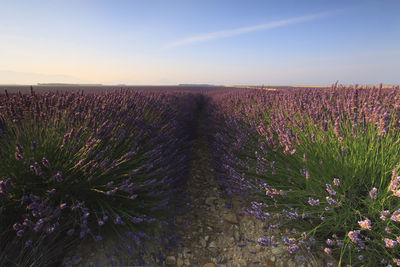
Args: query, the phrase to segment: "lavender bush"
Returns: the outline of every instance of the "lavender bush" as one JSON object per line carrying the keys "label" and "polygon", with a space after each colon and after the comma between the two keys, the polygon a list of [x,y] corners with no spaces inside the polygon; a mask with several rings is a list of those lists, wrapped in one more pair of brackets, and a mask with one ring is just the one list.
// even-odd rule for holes
{"label": "lavender bush", "polygon": [[136,231],[166,222],[173,216],[180,203],[185,202],[184,187],[189,171],[191,137],[190,126],[195,120],[198,95],[186,92],[151,92],[119,91],[86,94],[82,92],[36,94],[32,89],[31,94],[10,94],[0,95],[0,215],[0,265],[45,265],[58,264],[66,249],[85,239],[101,242],[104,235],[111,231],[121,234],[127,231]]}
{"label": "lavender bush", "polygon": [[[399,171],[400,145],[399,141],[400,111],[400,89],[344,87],[334,85],[331,89],[301,89],[272,91],[254,90],[215,92],[208,93],[210,100],[209,106],[214,126],[212,138],[216,153],[214,160],[218,178],[228,194],[240,193],[252,203],[246,210],[261,220],[279,218],[278,224],[268,225],[271,229],[279,227],[296,230],[281,240],[291,254],[304,250],[322,252],[333,260],[327,266],[350,264],[354,266],[400,266],[400,180]],[[260,245],[265,240],[273,240],[267,245],[277,245],[276,237],[260,237]]]}

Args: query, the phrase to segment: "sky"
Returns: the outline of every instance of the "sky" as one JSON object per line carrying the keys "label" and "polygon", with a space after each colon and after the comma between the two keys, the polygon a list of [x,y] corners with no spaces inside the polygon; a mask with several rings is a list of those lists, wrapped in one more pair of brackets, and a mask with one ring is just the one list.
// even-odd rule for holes
{"label": "sky", "polygon": [[89,83],[138,85],[185,84],[250,85],[329,85],[337,81],[342,84],[379,84],[400,85],[400,0],[338,0],[248,1],[238,0],[77,0],[0,0],[0,84],[73,83]]}

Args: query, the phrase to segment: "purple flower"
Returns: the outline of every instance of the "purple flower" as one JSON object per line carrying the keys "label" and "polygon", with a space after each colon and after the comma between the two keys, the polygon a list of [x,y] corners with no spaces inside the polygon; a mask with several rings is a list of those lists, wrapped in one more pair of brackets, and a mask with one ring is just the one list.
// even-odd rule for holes
{"label": "purple flower", "polygon": [[333,240],[329,239],[328,238],[326,242],[328,246],[333,246],[334,244]]}
{"label": "purple flower", "polygon": [[63,181],[62,177],[62,173],[59,171],[54,175],[54,179],[58,182],[62,182]]}
{"label": "purple flower", "polygon": [[369,192],[369,196],[370,194],[371,199],[375,199],[377,196],[377,188],[373,187],[373,189]]}
{"label": "purple flower", "polygon": [[326,198],[327,202],[331,205],[336,205],[337,203],[335,200],[328,196]]}
{"label": "purple flower", "polygon": [[23,226],[19,223],[15,223],[13,226],[13,229],[16,231],[20,230],[22,227]]}
{"label": "purple flower", "polygon": [[96,241],[101,241],[102,240],[102,236],[98,235],[96,236],[94,236],[95,241],[98,242]]}
{"label": "purple flower", "polygon": [[400,209],[396,211],[392,214],[392,215],[390,219],[393,221],[398,222],[400,222]]}
{"label": "purple flower", "polygon": [[20,153],[16,152],[15,153],[15,158],[18,160],[22,160],[23,158],[23,157]]}
{"label": "purple flower", "polygon": [[21,154],[23,154],[23,149],[21,145],[17,143],[16,146],[16,150]]}
{"label": "purple flower", "polygon": [[394,192],[400,184],[400,176],[393,176],[390,184],[388,187],[388,191],[392,191]]}
{"label": "purple flower", "polygon": [[387,238],[382,239],[384,240],[385,244],[386,247],[391,248],[395,247],[397,243],[397,241]]}
{"label": "purple flower", "polygon": [[12,182],[11,178],[8,178],[6,181],[0,180],[0,197],[7,197],[8,195],[8,193],[13,185]]}
{"label": "purple flower", "polygon": [[311,197],[309,197],[308,203],[312,206],[318,206],[319,204],[319,199],[315,200]]}
{"label": "purple flower", "polygon": [[357,243],[362,240],[357,236],[360,234],[360,230],[355,230],[353,231],[348,232],[348,236],[351,240],[353,243]]}
{"label": "purple flower", "polygon": [[30,172],[31,170],[34,174],[35,172],[35,175],[40,176],[43,174],[42,170],[38,163],[36,162],[32,165],[30,165]]}
{"label": "purple flower", "polygon": [[333,181],[334,185],[338,187],[340,186],[340,179],[336,178],[334,178]]}
{"label": "purple flower", "polygon": [[362,227],[360,228],[370,230],[372,229],[371,226],[371,221],[367,218],[363,221],[358,221],[358,224]]}
{"label": "purple flower", "polygon": [[326,184],[326,191],[331,195],[336,195],[336,192],[335,192],[330,184]]}
{"label": "purple flower", "polygon": [[45,168],[49,169],[50,168],[50,164],[48,160],[44,157],[42,159],[42,164]]}
{"label": "purple flower", "polygon": [[302,264],[304,261],[305,260],[301,257],[297,257],[296,259],[299,264]]}
{"label": "purple flower", "polygon": [[24,230],[18,230],[16,234],[18,237],[22,237],[24,233]]}
{"label": "purple flower", "polygon": [[32,246],[30,245],[34,242],[31,240],[27,240],[25,243],[25,247],[27,247]]}
{"label": "purple flower", "polygon": [[381,214],[380,219],[384,221],[386,220],[386,216],[390,215],[390,211],[388,210],[384,210],[379,214]]}
{"label": "purple flower", "polygon": [[51,233],[55,230],[56,226],[54,225],[46,227],[45,232],[47,233]]}
{"label": "purple flower", "polygon": [[114,221],[115,224],[121,224],[121,225],[125,223],[123,222],[120,216],[117,216]]}
{"label": "purple flower", "polygon": [[45,222],[43,218],[39,219],[36,223],[34,227],[34,231],[39,232],[42,227],[44,223]]}
{"label": "purple flower", "polygon": [[112,196],[110,195],[115,195],[115,194],[118,190],[118,188],[116,188],[111,190],[110,190],[106,192],[106,195]]}
{"label": "purple flower", "polygon": [[260,246],[271,246],[273,241],[273,238],[275,237],[260,237],[257,241]]}

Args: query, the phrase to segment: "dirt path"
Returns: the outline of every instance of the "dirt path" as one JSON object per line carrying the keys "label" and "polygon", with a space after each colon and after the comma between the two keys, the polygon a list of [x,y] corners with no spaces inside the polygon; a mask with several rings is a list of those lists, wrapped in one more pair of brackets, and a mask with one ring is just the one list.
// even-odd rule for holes
{"label": "dirt path", "polygon": [[253,217],[245,214],[241,209],[243,205],[239,199],[225,199],[213,176],[213,170],[210,163],[211,156],[202,117],[202,113],[199,122],[199,127],[193,150],[194,161],[191,170],[191,176],[188,182],[188,189],[192,200],[191,209],[185,216],[177,217],[176,222],[179,226],[176,233],[183,238],[183,246],[178,247],[166,257],[165,266],[201,266],[205,267],[264,266],[270,267],[279,266],[308,266],[307,263],[299,264],[288,254],[283,246],[273,247],[260,246],[257,241],[259,237],[275,234],[266,229],[267,224],[259,221]]}

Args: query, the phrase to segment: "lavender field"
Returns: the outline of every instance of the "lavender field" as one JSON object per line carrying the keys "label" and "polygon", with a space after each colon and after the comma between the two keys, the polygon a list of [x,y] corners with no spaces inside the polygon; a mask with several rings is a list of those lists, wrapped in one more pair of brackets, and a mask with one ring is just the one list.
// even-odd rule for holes
{"label": "lavender field", "polygon": [[[335,85],[329,88],[280,88],[276,90],[204,87],[183,87],[104,90],[56,90],[2,91],[0,98],[0,266],[299,266],[400,266],[400,88],[341,86]],[[209,194],[207,187],[193,186],[192,180],[209,174],[209,182],[219,195],[205,198],[207,213],[218,215],[213,202],[240,200],[240,212],[222,220],[230,228],[251,217],[261,225],[262,233],[252,233],[251,227],[242,227],[240,237],[235,237],[232,245],[235,251],[248,251],[251,255],[236,259],[218,246],[213,250],[208,237],[204,246],[194,245],[190,257],[170,256],[179,248],[189,247],[188,242],[198,242],[194,236],[187,239],[185,225],[197,224],[187,214],[202,216],[194,207],[199,200],[195,194]],[[102,259],[88,260],[88,253],[77,248],[99,245],[118,238],[116,247],[102,253]],[[199,155],[206,157],[209,163],[199,164]],[[218,235],[209,224],[211,240]],[[200,174],[197,178],[193,174],[196,167]],[[253,234],[256,239],[244,238]],[[285,250],[277,254],[277,249]]]}

